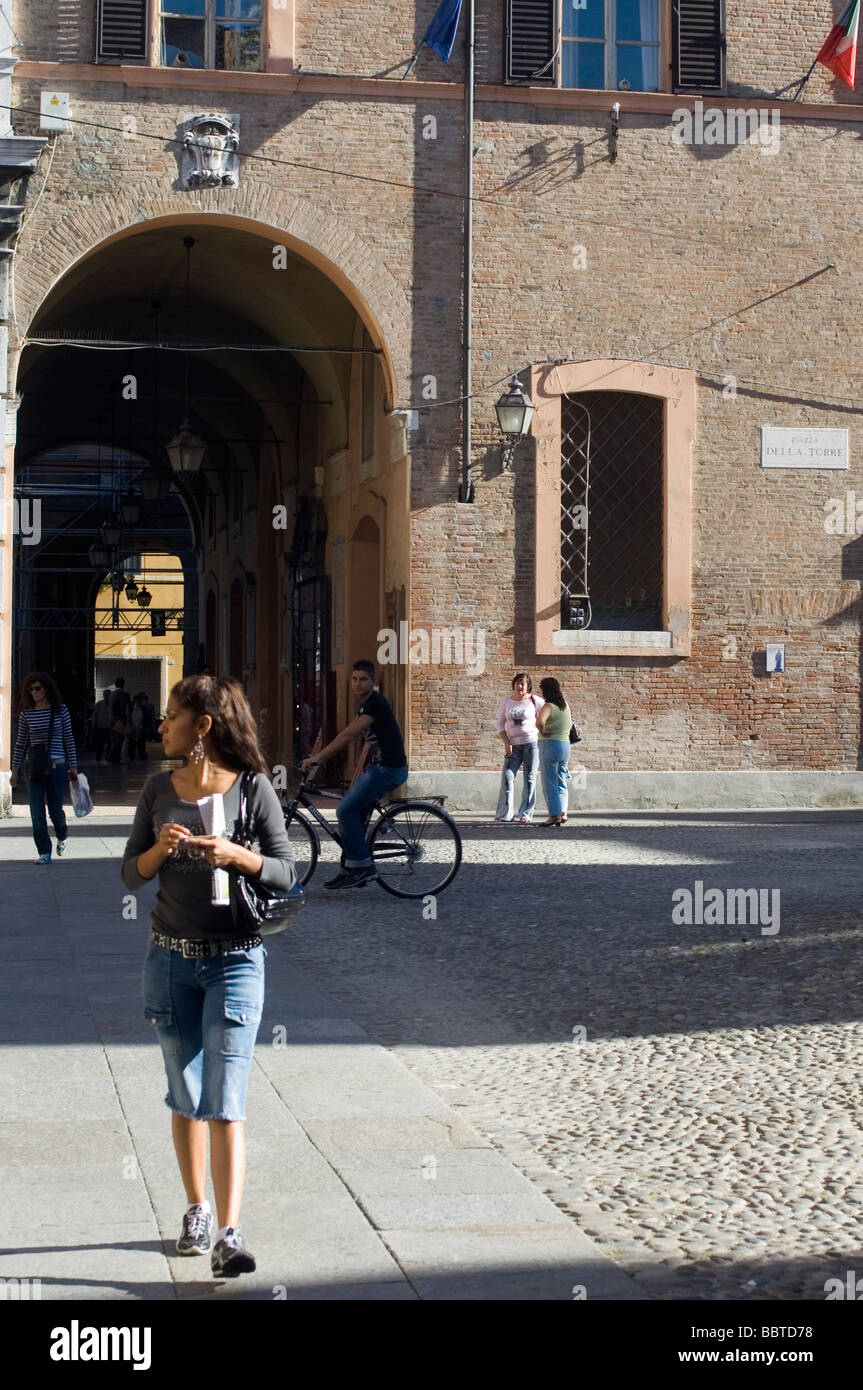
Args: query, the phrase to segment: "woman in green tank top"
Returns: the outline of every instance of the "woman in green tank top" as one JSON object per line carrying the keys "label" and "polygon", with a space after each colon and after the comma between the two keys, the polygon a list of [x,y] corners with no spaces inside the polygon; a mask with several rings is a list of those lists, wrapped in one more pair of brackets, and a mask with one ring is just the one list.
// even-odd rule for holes
{"label": "woman in green tank top", "polygon": [[537,714],[540,763],[544,791],[550,817],[542,823],[543,827],[562,826],[567,820],[569,771],[567,766],[572,748],[568,739],[573,717],[556,678],[549,677],[540,681],[540,689],[545,702]]}

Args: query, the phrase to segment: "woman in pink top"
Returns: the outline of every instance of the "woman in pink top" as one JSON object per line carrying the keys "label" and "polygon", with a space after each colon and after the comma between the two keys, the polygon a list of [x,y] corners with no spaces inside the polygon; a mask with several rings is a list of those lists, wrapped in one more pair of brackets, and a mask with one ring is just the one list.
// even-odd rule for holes
{"label": "woman in pink top", "polygon": [[497,726],[506,751],[495,823],[504,823],[513,821],[514,784],[517,771],[521,766],[523,773],[523,792],[517,819],[523,824],[531,823],[536,797],[536,778],[538,763],[538,735],[536,714],[545,701],[532,695],[532,679],[526,672],[516,674],[512,682],[513,696],[502,699]]}

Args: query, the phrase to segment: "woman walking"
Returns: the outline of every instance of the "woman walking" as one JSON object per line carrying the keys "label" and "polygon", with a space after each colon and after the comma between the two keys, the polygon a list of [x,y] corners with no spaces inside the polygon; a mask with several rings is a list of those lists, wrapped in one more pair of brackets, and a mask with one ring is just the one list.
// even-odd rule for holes
{"label": "woman walking", "polygon": [[539,682],[544,701],[537,717],[539,732],[539,753],[544,792],[550,817],[542,824],[543,828],[565,824],[567,818],[569,773],[567,766],[571,750],[569,735],[572,723],[570,710],[556,678],[548,677]]}
{"label": "woman walking", "polygon": [[51,864],[52,844],[47,824],[46,805],[57,837],[57,853],[59,857],[66,851],[68,828],[63,803],[67,776],[77,780],[77,755],[69,712],[52,677],[45,672],[32,672],[23,680],[17,739],[11,762],[11,786],[17,786],[18,772],[29,746],[31,757],[29,776],[29,804],[34,839],[38,852],[37,864]]}
{"label": "woman walking", "polygon": [[[240,872],[266,888],[288,890],[297,879],[279,800],[268,778],[252,714],[238,680],[197,675],[174,685],[160,729],[165,757],[188,759],[179,770],[153,773],[143,788],[121,870],[124,883],[132,891],[159,874],[159,887],[143,974],[144,1013],[157,1032],[166,1070],[174,1147],[188,1205],[176,1251],[184,1256],[211,1253],[212,1273],[229,1278],[255,1269],[255,1261],[238,1230],[245,1169],[245,1096],[264,999],[264,946],[237,918],[235,893],[228,905],[214,904],[214,867]],[[247,794],[259,853],[222,836],[206,834],[198,803],[203,797],[222,796],[227,836],[239,817],[241,780],[246,770],[254,774]],[[207,1127],[218,1228],[212,1239],[213,1218],[206,1193]]]}
{"label": "woman walking", "polygon": [[544,702],[532,696],[532,681],[529,673],[517,673],[512,682],[512,696],[503,698],[499,711],[497,728],[505,748],[505,757],[495,823],[512,822],[515,778],[518,768],[522,767],[523,789],[518,818],[523,825],[531,822],[536,799],[537,745],[537,715]]}

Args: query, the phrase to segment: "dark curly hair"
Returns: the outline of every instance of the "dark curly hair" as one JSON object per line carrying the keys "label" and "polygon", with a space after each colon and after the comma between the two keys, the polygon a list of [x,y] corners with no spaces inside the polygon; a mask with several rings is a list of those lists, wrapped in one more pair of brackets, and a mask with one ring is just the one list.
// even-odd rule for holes
{"label": "dark curly hair", "polygon": [[212,720],[209,738],[218,761],[226,767],[239,771],[249,769],[269,775],[270,770],[261,749],[254,719],[240,682],[232,677],[195,675],[186,678],[174,685],[169,694],[184,708],[190,710],[197,719],[207,714]]}
{"label": "dark curly hair", "polygon": [[545,700],[563,710],[566,706],[566,701],[562,693],[560,685],[556,678],[552,677],[548,677],[540,680],[540,690]]}
{"label": "dark curly hair", "polygon": [[532,693],[533,688],[531,676],[526,672],[517,672],[511,683],[511,688],[515,687],[516,683],[523,679],[526,679],[527,684],[528,694]]}
{"label": "dark curly hair", "polygon": [[21,704],[24,709],[35,709],[35,702],[29,692],[29,686],[35,681],[41,683],[51,706],[55,713],[59,713],[62,705],[62,699],[58,686],[51,675],[42,671],[31,671],[24,679],[21,684]]}

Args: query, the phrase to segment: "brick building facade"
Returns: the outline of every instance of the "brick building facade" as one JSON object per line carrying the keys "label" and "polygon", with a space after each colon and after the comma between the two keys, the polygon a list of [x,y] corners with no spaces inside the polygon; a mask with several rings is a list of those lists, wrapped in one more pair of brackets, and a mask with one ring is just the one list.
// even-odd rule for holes
{"label": "brick building facade", "polygon": [[[585,731],[582,806],[838,804],[861,803],[861,546],[851,492],[860,488],[859,244],[860,96],[817,67],[798,101],[790,99],[842,6],[819,0],[779,8],[765,0],[690,5],[693,19],[720,25],[724,42],[687,70],[669,1],[590,0],[577,11],[560,0],[477,0],[474,174],[472,502],[460,502],[464,118],[461,38],[446,65],[425,47],[406,81],[400,78],[435,9],[434,2],[270,3],[254,33],[256,5],[202,3],[198,30],[147,5],[138,57],[112,55],[106,23],[136,6],[30,0],[11,7],[11,135],[35,142],[44,92],[69,94],[71,125],[48,136],[35,173],[23,175],[8,308],[6,499],[18,477],[34,496],[56,450],[78,444],[114,459],[118,489],[139,494],[141,472],[170,477],[165,450],[187,407],[208,452],[201,475],[177,474],[169,498],[146,505],[127,550],[171,549],[182,558],[187,588],[186,672],[206,661],[242,677],[274,762],[290,762],[305,737],[350,715],[349,663],[371,653],[381,628],[484,634],[483,665],[427,660],[384,666],[381,681],[405,722],[415,789],[447,791],[457,806],[491,805],[498,776],[497,706],[516,669],[557,674]],[[30,663],[53,667],[66,697],[82,698],[92,681],[86,631],[22,627],[23,612],[90,604],[97,583],[82,525],[79,551],[14,579],[10,530],[2,538],[0,767],[8,768],[11,685]],[[237,186],[185,187],[181,141],[194,115],[233,117],[239,138]],[[847,431],[849,468],[762,467],[762,428],[804,432],[803,453],[825,446],[824,430]],[[493,405],[515,371],[537,408],[530,435],[506,458]],[[541,81],[513,80],[521,23],[540,46]],[[586,544],[592,623],[569,617]],[[580,418],[591,420],[590,490],[579,481]],[[609,85],[634,64],[658,90]],[[767,645],[786,644],[786,671],[767,674]],[[577,65],[609,86],[565,85]],[[200,34],[200,55],[168,40]],[[566,500],[586,506],[585,534]]]}

